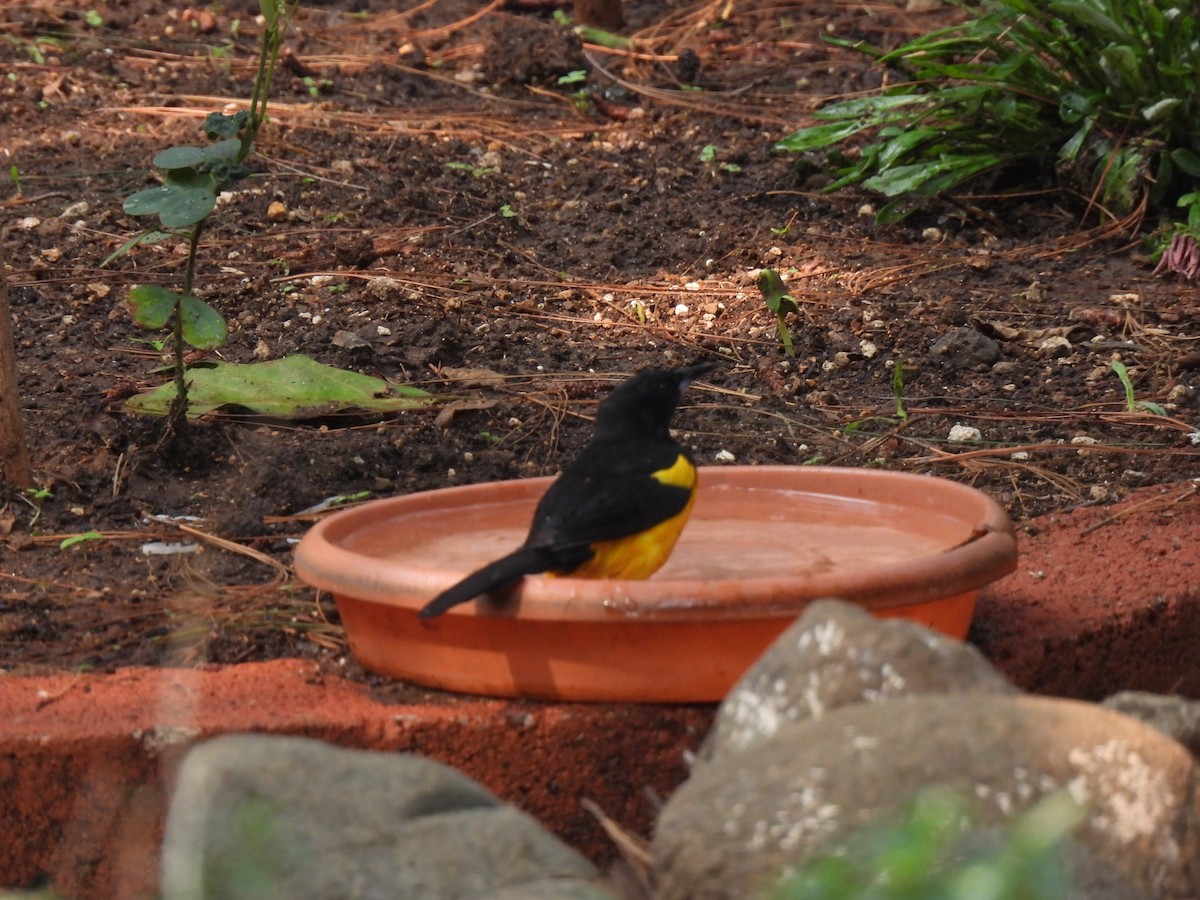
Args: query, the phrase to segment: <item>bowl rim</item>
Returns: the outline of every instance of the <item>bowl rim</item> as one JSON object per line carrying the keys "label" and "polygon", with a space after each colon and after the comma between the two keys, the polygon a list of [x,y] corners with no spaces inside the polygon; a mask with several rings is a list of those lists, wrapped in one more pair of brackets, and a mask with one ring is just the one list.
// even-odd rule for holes
{"label": "bowl rim", "polygon": [[[901,495],[907,502],[887,501],[887,505],[935,512],[971,526],[968,539],[945,550],[879,566],[817,574],[777,575],[739,579],[680,579],[656,576],[644,581],[579,579],[566,576],[529,576],[508,592],[503,602],[475,601],[451,609],[446,616],[499,616],[538,620],[609,620],[622,617],[645,619],[718,618],[796,615],[796,610],[814,599],[837,596],[875,610],[913,604],[973,591],[1016,568],[1016,537],[1008,515],[992,498],[972,487],[938,477],[886,470],[809,466],[701,466],[700,492],[723,488],[780,490],[881,503],[885,492]],[[372,501],[322,519],[303,537],[295,553],[295,571],[305,583],[334,594],[416,611],[432,597],[467,573],[448,569],[418,569],[348,550],[342,545],[354,532],[406,509],[412,512],[444,505],[475,505],[482,500],[500,503],[528,501],[531,508],[553,477],[475,483],[401,495]]]}

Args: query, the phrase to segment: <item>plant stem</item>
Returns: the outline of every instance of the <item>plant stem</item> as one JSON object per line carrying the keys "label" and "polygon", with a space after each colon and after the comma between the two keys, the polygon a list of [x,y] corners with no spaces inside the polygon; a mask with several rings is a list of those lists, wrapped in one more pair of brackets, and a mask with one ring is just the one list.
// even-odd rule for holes
{"label": "plant stem", "polygon": [[194,281],[199,240],[206,220],[202,219],[193,226],[190,237],[183,285],[180,297],[176,302],[173,319],[174,369],[176,392],[168,417],[168,433],[181,433],[186,429],[188,404],[187,383],[184,354],[183,318],[182,297],[191,295]]}

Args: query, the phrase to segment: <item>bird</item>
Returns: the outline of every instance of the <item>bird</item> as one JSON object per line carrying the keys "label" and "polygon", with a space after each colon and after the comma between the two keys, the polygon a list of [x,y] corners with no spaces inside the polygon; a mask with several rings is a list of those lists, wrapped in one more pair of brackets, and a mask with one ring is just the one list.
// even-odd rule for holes
{"label": "bird", "polygon": [[592,438],[539,499],[526,540],[519,548],[475,571],[428,602],[417,615],[428,620],[478,596],[509,587],[527,575],[545,573],[585,578],[645,579],[658,570],[668,559],[692,509],[697,488],[697,470],[691,455],[670,435],[670,421],[689,382],[717,367],[715,363],[701,362],[680,369],[645,369],[619,384],[598,406]]}

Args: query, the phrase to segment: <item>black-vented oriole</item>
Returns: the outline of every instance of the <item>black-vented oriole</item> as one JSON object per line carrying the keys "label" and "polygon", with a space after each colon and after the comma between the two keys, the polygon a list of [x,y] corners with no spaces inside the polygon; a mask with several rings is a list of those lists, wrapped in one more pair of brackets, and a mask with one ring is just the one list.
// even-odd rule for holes
{"label": "black-vented oriole", "polygon": [[434,617],[481,594],[507,587],[527,574],[548,573],[577,577],[643,579],[657,571],[667,560],[692,508],[697,483],[696,466],[685,449],[670,435],[669,424],[684,389],[695,378],[717,367],[710,362],[673,370],[652,369],[641,372],[617,386],[598,408],[593,438],[555,480],[538,503],[527,538],[521,548],[485,566],[435,597],[418,613],[421,618]]}

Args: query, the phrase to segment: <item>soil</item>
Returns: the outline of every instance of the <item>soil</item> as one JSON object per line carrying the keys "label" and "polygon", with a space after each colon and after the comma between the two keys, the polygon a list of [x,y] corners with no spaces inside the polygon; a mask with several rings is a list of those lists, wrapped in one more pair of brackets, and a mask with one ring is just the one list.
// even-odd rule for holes
{"label": "soil", "polygon": [[[148,223],[122,213],[122,198],[154,183],[148,162],[171,144],[199,144],[202,116],[250,96],[259,30],[255,2],[223,2],[185,10],[143,0],[127,3],[69,1],[5,7],[1,23],[5,247],[24,417],[37,483],[6,487],[0,511],[0,667],[15,673],[306,657],[358,677],[332,605],[290,577],[290,550],[327,498],[417,491],[459,483],[553,474],[587,438],[595,401],[629,372],[711,358],[726,365],[692,390],[675,424],[700,463],[884,466],[958,479],[990,492],[1020,524],[1046,513],[1117,500],[1132,489],[1196,476],[1200,302],[1191,284],[1155,274],[1135,221],[1095,224],[1076,197],[985,183],[895,225],[875,225],[866,191],[821,192],[827,177],[770,148],[831,96],[872,88],[882,77],[863,57],[822,42],[827,33],[887,45],[945,23],[944,16],[865,4],[672,3],[628,0],[623,11],[634,54],[583,44],[542,10],[442,1],[402,8],[376,1],[303,4],[292,27],[252,171],[218,210],[201,243],[196,292],[229,320],[227,343],[191,361],[263,362],[294,354],[432,392],[432,404],[388,414],[322,410],[286,421],[222,409],[167,437],[163,420],[129,412],[126,398],[169,380],[168,359],[132,321],[124,303],[133,284],[181,284],[187,244],[174,238],[101,263]],[[800,310],[787,319],[796,355],[787,356],[753,277],[760,266],[783,271]],[[1126,364],[1138,400],[1160,404],[1163,416],[1129,404],[1111,361]],[[196,553],[147,555],[152,542],[194,544]],[[954,425],[979,429],[977,440],[954,441]]]}

